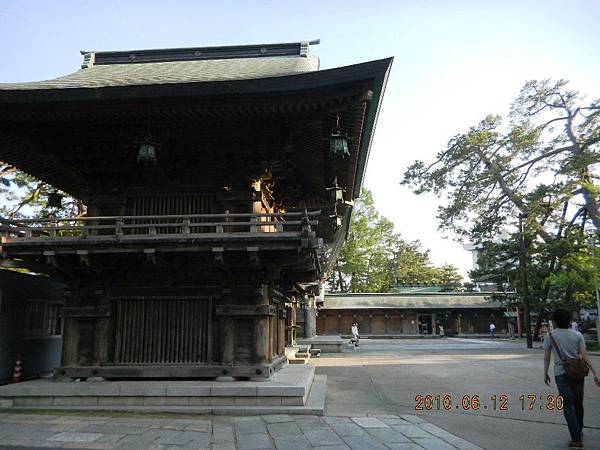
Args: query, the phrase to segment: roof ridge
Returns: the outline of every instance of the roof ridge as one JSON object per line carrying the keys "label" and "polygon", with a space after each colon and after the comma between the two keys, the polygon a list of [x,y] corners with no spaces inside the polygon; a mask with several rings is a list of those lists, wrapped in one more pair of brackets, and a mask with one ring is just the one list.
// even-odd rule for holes
{"label": "roof ridge", "polygon": [[81,53],[84,57],[82,68],[88,68],[96,65],[125,64],[203,60],[242,58],[253,58],[283,56],[295,56],[308,57],[310,45],[319,45],[320,39],[288,43],[238,45],[226,46],[195,47],[181,48],[148,49],[113,51],[90,51],[82,50]]}

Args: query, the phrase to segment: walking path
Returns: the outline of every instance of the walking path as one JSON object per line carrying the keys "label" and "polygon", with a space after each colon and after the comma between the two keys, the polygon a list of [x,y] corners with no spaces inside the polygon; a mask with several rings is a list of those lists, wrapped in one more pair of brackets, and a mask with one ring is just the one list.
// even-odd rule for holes
{"label": "walking path", "polygon": [[290,415],[276,415],[237,417],[215,416],[200,416],[196,418],[163,418],[136,416],[78,415],[49,415],[0,412],[0,448],[91,449],[150,449],[214,449],[227,450],[280,449],[293,450],[312,449],[335,450],[342,449],[365,450],[373,449],[408,450],[481,450],[480,448],[414,415],[384,415],[353,417],[329,417]]}

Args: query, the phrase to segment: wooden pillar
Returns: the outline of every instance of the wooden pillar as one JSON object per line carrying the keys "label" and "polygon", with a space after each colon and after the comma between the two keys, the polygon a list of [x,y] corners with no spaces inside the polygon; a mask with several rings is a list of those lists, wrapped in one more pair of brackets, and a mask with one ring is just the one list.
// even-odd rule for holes
{"label": "wooden pillar", "polygon": [[[62,366],[74,366],[78,365],[79,359],[79,336],[80,338],[79,322],[77,318],[73,317],[65,317],[64,319],[62,345]],[[72,280],[71,287],[71,295],[67,298],[65,298],[65,307],[79,306],[81,293],[80,291],[81,285],[81,279]]]}
{"label": "wooden pillar", "polygon": [[297,325],[296,314],[297,303],[296,300],[294,300],[290,309],[290,345],[295,347],[296,343],[296,329]]}
{"label": "wooden pillar", "polygon": [[314,306],[314,299],[312,296],[309,303],[305,309],[305,313],[304,332],[305,338],[311,338],[316,336],[316,309]]}
{"label": "wooden pillar", "polygon": [[[259,316],[255,318],[254,329],[253,354],[255,363],[264,364],[270,362],[268,353],[269,345],[269,318],[267,317]],[[262,287],[255,290],[255,305],[269,305],[269,288],[268,284],[263,284]]]}
{"label": "wooden pillar", "polygon": [[[234,361],[234,345],[235,333],[234,320],[230,316],[224,315],[221,319],[222,331],[221,352],[222,350],[221,359],[221,363],[224,365],[232,365]],[[223,289],[222,294],[222,304],[231,304],[232,300],[232,294],[231,289]]]}
{"label": "wooden pillar", "polygon": [[63,366],[74,366],[78,365],[79,335],[79,323],[77,318],[71,317],[65,319],[63,334],[63,340],[62,363]]}
{"label": "wooden pillar", "polygon": [[95,333],[95,356],[96,364],[99,365],[107,362],[109,357],[109,338],[110,322],[110,318],[98,318],[96,322]]}

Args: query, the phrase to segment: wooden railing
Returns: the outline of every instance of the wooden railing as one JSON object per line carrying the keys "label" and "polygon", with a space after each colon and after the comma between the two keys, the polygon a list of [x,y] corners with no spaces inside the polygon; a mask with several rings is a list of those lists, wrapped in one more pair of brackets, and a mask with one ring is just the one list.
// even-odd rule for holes
{"label": "wooden railing", "polygon": [[0,218],[0,232],[6,243],[29,239],[76,238],[132,236],[217,234],[298,232],[308,231],[319,222],[313,218],[320,215],[320,211],[294,212],[259,214],[248,213],[220,214],[166,215],[85,217],[22,219],[17,221]]}

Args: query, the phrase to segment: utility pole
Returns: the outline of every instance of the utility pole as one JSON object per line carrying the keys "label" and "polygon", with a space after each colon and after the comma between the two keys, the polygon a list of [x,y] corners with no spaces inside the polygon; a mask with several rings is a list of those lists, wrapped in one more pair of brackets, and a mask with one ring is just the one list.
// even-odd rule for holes
{"label": "utility pole", "polygon": [[523,219],[529,216],[525,213],[519,213],[520,255],[520,263],[523,282],[523,291],[522,289],[524,312],[525,328],[526,334],[527,348],[532,348],[533,346],[532,341],[531,326],[530,305],[527,268],[526,253],[525,237]]}

